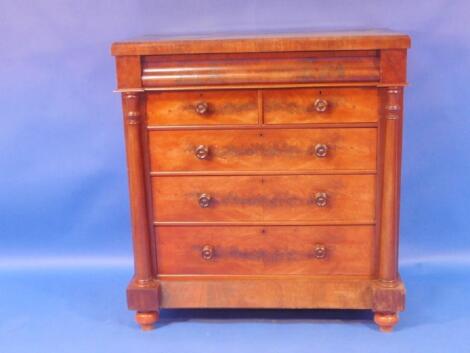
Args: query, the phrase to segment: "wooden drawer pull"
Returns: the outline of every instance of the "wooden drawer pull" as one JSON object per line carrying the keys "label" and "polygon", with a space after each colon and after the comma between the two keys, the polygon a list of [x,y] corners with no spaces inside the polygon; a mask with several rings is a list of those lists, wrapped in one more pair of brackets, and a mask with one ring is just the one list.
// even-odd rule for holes
{"label": "wooden drawer pull", "polygon": [[325,99],[319,98],[315,100],[314,105],[315,111],[320,113],[326,111],[328,107],[328,103]]}
{"label": "wooden drawer pull", "polygon": [[204,245],[201,252],[201,255],[204,260],[209,260],[213,259],[215,251],[214,247],[211,245]]}
{"label": "wooden drawer pull", "polygon": [[203,101],[204,102],[198,102],[195,107],[195,111],[200,115],[207,115],[209,112],[209,107],[208,103]]}
{"label": "wooden drawer pull", "polygon": [[317,192],[314,197],[315,201],[315,204],[319,207],[323,207],[327,206],[328,202],[328,194],[325,192]]}
{"label": "wooden drawer pull", "polygon": [[211,200],[212,199],[210,195],[204,193],[199,195],[199,206],[202,208],[207,208],[210,206]]}
{"label": "wooden drawer pull", "polygon": [[317,259],[325,259],[327,254],[327,249],[325,245],[323,244],[316,244],[314,248],[314,258]]}
{"label": "wooden drawer pull", "polygon": [[316,144],[314,147],[314,152],[317,157],[322,158],[326,157],[328,154],[328,146],[325,144]]}
{"label": "wooden drawer pull", "polygon": [[203,160],[207,159],[209,155],[209,147],[205,145],[199,145],[195,150],[195,155],[198,159]]}

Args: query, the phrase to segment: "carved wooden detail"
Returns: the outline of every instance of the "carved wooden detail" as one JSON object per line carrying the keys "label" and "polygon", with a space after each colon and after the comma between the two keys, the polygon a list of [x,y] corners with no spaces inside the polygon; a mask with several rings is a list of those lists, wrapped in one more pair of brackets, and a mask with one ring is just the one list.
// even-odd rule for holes
{"label": "carved wooden detail", "polygon": [[326,258],[327,254],[327,249],[325,245],[323,244],[316,244],[314,250],[314,257],[317,259],[322,259]]}
{"label": "carved wooden detail", "polygon": [[401,93],[402,89],[398,87],[390,87],[386,89],[387,99],[387,101],[385,106],[386,116],[385,114],[386,119],[390,119],[395,120],[400,118],[401,110],[401,106],[400,101]]}
{"label": "carved wooden detail", "polygon": [[127,124],[125,129],[126,139],[126,147],[129,177],[129,183],[131,203],[131,211],[134,253],[135,269],[134,283],[142,287],[152,287],[154,278],[152,259],[151,242],[151,230],[147,214],[148,210],[147,197],[147,185],[145,173],[145,165],[141,124],[141,93],[131,92],[127,92],[122,95],[123,99],[124,117]]}
{"label": "carved wooden detail", "polygon": [[405,289],[402,282],[398,280],[392,281],[387,281],[379,280],[372,287],[372,297],[373,305],[372,309],[375,311],[388,312],[394,312],[403,311],[405,307]]}
{"label": "carved wooden detail", "polygon": [[394,312],[376,312],[374,315],[374,319],[375,323],[379,326],[380,331],[387,333],[390,333],[398,322],[398,313]]}
{"label": "carved wooden detail", "polygon": [[209,260],[213,259],[215,252],[215,250],[213,246],[209,245],[206,245],[202,248],[201,255],[204,260]]}
{"label": "carved wooden detail", "polygon": [[128,124],[134,125],[135,124],[139,124],[141,119],[140,107],[139,106],[140,102],[139,95],[138,93],[131,92],[129,93],[124,93],[123,96],[125,101],[126,109],[126,116]]}
{"label": "carved wooden detail", "polygon": [[398,278],[398,264],[399,200],[401,161],[402,115],[402,99],[403,91],[400,87],[382,87],[383,105],[383,112],[384,118],[380,127],[382,132],[380,142],[380,146],[381,164],[379,165],[381,178],[379,182],[380,187],[379,192],[380,207],[379,230],[380,234],[379,243],[379,279],[384,286],[389,287],[394,287]]}
{"label": "carved wooden detail", "polygon": [[156,322],[158,321],[159,317],[159,313],[156,311],[137,311],[136,314],[136,319],[137,323],[141,326],[142,330],[146,331],[151,330],[154,328]]}

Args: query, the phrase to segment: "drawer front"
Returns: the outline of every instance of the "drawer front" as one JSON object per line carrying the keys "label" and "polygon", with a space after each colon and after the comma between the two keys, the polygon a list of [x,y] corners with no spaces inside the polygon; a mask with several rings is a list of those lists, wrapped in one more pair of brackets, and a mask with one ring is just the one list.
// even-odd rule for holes
{"label": "drawer front", "polygon": [[233,221],[281,221],[290,222],[294,221],[323,222],[348,222],[352,224],[374,222],[375,214],[375,175],[292,175],[290,176],[198,176],[156,177],[152,178],[154,220],[159,221]]}
{"label": "drawer front", "polygon": [[[144,87],[222,86],[230,86],[244,84],[284,84],[322,82],[380,82],[380,59],[375,50],[363,51],[355,51],[287,52],[261,53],[253,46],[254,52],[250,53],[179,55],[142,56],[142,83]],[[217,49],[222,48],[218,44]]]}
{"label": "drawer front", "polygon": [[151,93],[147,94],[147,119],[149,125],[203,125],[226,124],[258,124],[258,96],[256,91],[244,90],[238,91],[171,92]]}
{"label": "drawer front", "polygon": [[230,227],[156,227],[158,270],[161,275],[181,274],[234,275],[373,275],[373,258],[374,226],[306,226]]}
{"label": "drawer front", "polygon": [[317,123],[342,123],[365,122],[377,122],[379,115],[379,97],[377,88],[324,88],[318,89],[299,89],[267,90],[263,92],[263,100],[264,122],[267,124],[288,124]]}
{"label": "drawer front", "polygon": [[173,131],[151,131],[149,135],[151,166],[152,171],[286,171],[337,170],[376,170],[376,128],[342,128],[340,129],[289,129],[239,130]]}

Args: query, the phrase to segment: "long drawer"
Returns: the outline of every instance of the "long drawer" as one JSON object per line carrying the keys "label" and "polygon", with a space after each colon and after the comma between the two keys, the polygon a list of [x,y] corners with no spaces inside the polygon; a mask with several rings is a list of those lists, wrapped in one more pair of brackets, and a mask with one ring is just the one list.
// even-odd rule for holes
{"label": "long drawer", "polygon": [[291,221],[327,222],[372,223],[375,218],[375,175],[297,175],[293,176],[182,176],[172,177],[164,176],[152,178],[152,188],[154,217],[155,221],[235,221]]}
{"label": "long drawer", "polygon": [[144,56],[142,63],[142,83],[144,87],[154,87],[217,86],[244,84],[268,84],[326,82],[378,82],[380,78],[379,58],[376,51],[345,51],[337,52],[271,53],[246,53],[241,57],[236,54],[221,54],[182,56],[174,55]]}
{"label": "long drawer", "polygon": [[278,129],[218,130],[176,131],[150,131],[149,135],[151,170],[156,171],[267,171],[291,170],[301,171],[322,170],[326,171],[341,170],[376,170],[376,141],[377,137],[375,128],[326,128],[324,129]]}
{"label": "long drawer", "polygon": [[247,226],[237,227],[164,227],[156,227],[158,271],[161,275],[184,274],[231,275],[371,275],[373,271],[374,226],[280,226],[258,227]]}

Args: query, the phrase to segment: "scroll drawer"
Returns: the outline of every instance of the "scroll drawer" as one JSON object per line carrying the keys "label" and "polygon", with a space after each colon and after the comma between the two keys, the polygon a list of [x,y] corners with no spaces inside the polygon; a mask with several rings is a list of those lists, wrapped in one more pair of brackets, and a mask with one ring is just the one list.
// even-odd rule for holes
{"label": "scroll drawer", "polygon": [[203,125],[226,124],[257,124],[258,120],[258,96],[256,91],[246,90],[234,91],[194,91],[150,93],[147,96],[147,119],[149,125]]}
{"label": "scroll drawer", "polygon": [[326,223],[330,222],[369,223],[374,222],[375,206],[375,175],[293,175],[289,176],[200,176],[156,177],[152,178],[152,187],[154,207],[154,220],[159,221],[177,221],[196,222],[227,221],[237,222],[250,221],[300,221]]}
{"label": "scroll drawer", "polygon": [[231,275],[371,275],[373,271],[373,256],[374,228],[370,226],[280,226],[258,227],[184,227],[156,227],[158,268],[161,275],[182,274]]}
{"label": "scroll drawer", "polygon": [[318,89],[299,89],[267,90],[263,92],[263,100],[264,122],[268,124],[311,123],[344,123],[377,122],[379,114],[379,97],[377,88],[324,88]]}
{"label": "scroll drawer", "polygon": [[342,129],[277,129],[184,131],[151,131],[149,136],[151,167],[152,171],[285,171],[296,171],[369,170],[376,170],[376,128],[344,128]]}
{"label": "scroll drawer", "polygon": [[183,57],[178,55],[146,56],[143,59],[142,83],[144,87],[164,87],[219,86],[274,84],[311,83],[324,82],[376,82],[380,81],[379,58],[376,51],[346,51],[344,52],[322,52],[286,53],[246,53],[242,55],[188,55]]}

